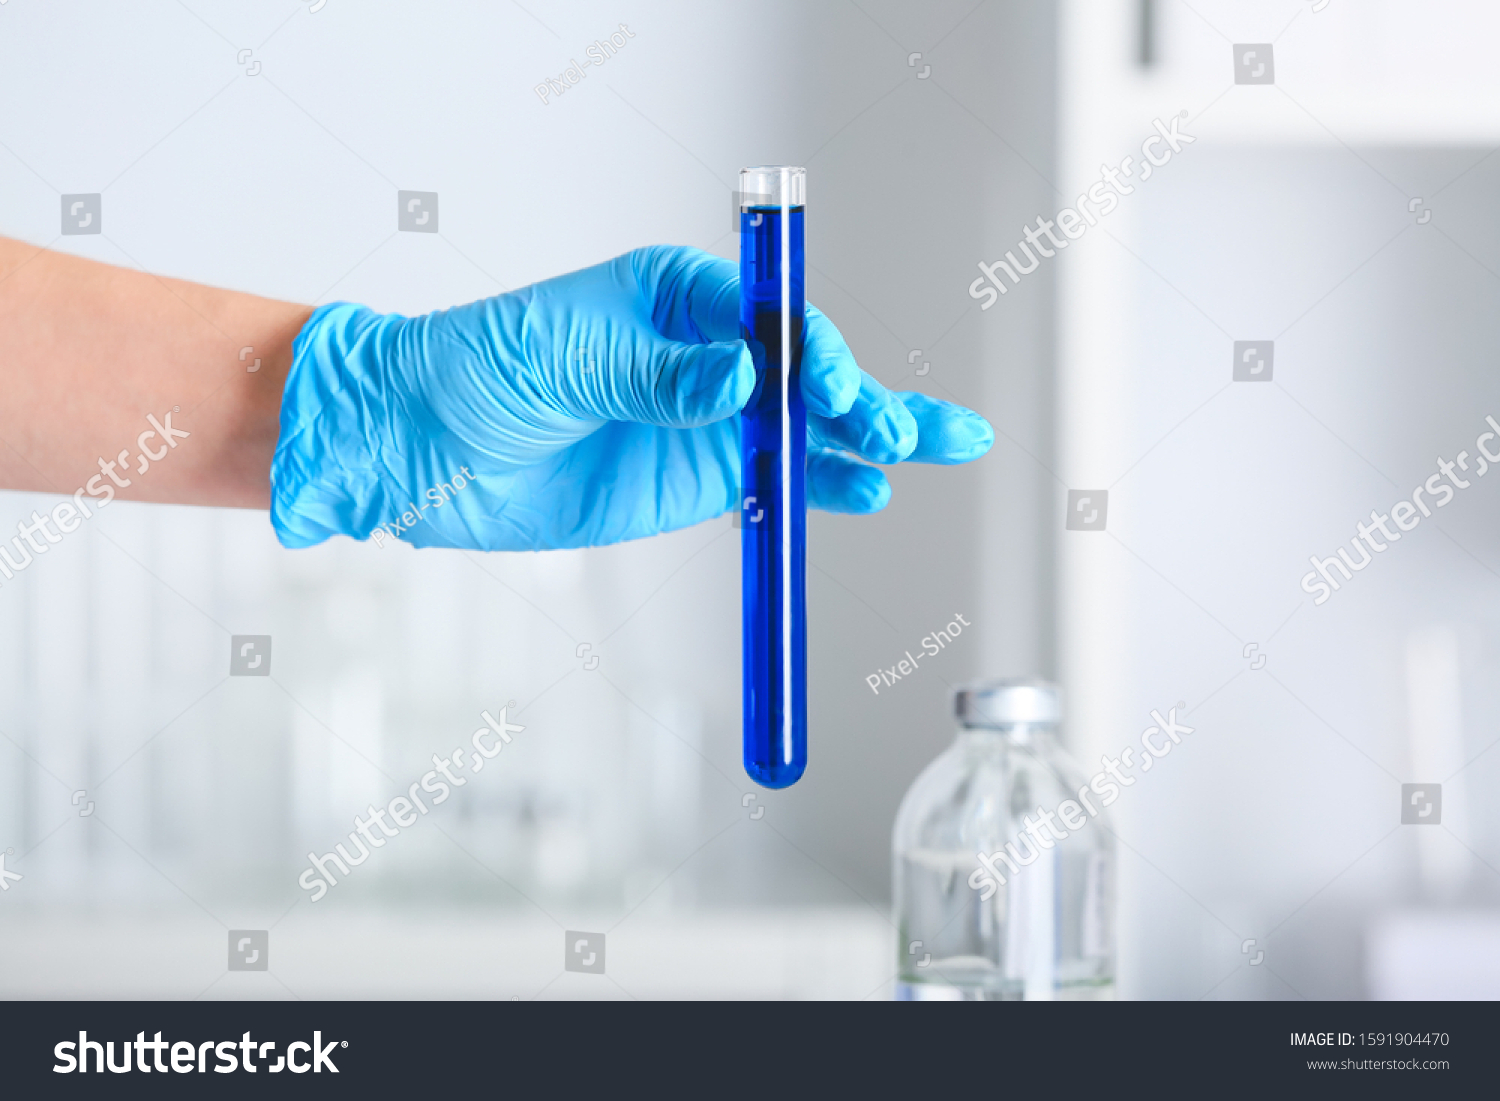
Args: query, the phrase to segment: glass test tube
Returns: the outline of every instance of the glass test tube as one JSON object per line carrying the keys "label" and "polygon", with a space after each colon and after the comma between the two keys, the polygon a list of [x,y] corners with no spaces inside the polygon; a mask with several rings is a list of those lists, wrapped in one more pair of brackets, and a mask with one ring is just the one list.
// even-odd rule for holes
{"label": "glass test tube", "polygon": [[805,490],[806,414],[800,384],[804,313],[804,230],[805,170],[799,167],[771,166],[742,169],[740,181],[740,324],[756,368],[756,388],[741,414],[741,458],[743,730],[744,765],[749,776],[762,786],[779,789],[795,782],[806,768],[806,513]]}

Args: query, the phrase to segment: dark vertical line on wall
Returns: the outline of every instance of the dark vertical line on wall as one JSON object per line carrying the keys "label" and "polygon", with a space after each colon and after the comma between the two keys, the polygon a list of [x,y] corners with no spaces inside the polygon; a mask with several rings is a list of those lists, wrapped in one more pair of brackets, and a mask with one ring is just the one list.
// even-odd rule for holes
{"label": "dark vertical line on wall", "polygon": [[1156,0],[1138,0],[1138,6],[1136,62],[1141,69],[1152,69],[1158,61]]}
{"label": "dark vertical line on wall", "polygon": [[[1060,577],[1058,568],[1059,538],[1062,522],[1052,478],[1047,470],[1037,469],[1032,472],[1038,483],[1037,512],[1033,516],[1039,537],[1037,583],[1044,596],[1036,629],[1034,671],[1050,680],[1061,680],[1058,661],[1059,613],[1061,605]],[[1041,343],[1043,359],[1037,371],[1038,416],[1048,427],[1041,455],[1050,469],[1056,470],[1059,456],[1057,427],[1059,414],[1057,321],[1059,314],[1058,290],[1055,269],[1048,270],[1044,337]],[[1060,163],[1059,135],[1061,122],[1057,83],[1061,48],[1059,20],[1055,6],[1051,17],[1043,24],[1042,39],[1048,60],[1049,113],[1053,121],[1046,157],[1054,178],[1058,178]]]}

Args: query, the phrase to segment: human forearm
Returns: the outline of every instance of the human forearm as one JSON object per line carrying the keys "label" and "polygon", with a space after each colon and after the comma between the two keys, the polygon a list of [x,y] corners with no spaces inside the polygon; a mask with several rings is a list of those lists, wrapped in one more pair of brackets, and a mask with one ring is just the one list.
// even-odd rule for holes
{"label": "human forearm", "polygon": [[[269,507],[269,471],[278,436],[280,403],[294,339],[312,308],[97,263],[0,237],[0,488],[72,494],[124,448],[133,459],[149,413],[159,419],[173,409],[172,428],[192,433],[143,475],[123,473],[130,486],[115,488],[121,499],[256,508]],[[145,446],[159,451],[163,441],[151,437]]]}
{"label": "human forearm", "polygon": [[[643,537],[712,519],[741,506],[738,413],[755,389],[756,369],[738,324],[739,274],[735,263],[685,246],[653,246],[513,292],[411,319],[348,304],[308,308],[92,262],[0,238],[0,487],[73,495],[79,488],[136,500],[269,509],[276,534],[287,547],[311,546],[337,534],[364,540],[379,528],[416,545],[505,550],[591,546]],[[808,505],[863,514],[885,508],[891,488],[875,464],[968,462],[986,453],[994,436],[989,425],[973,411],[917,393],[893,393],[862,371],[832,321],[808,305],[800,389],[808,412]]]}

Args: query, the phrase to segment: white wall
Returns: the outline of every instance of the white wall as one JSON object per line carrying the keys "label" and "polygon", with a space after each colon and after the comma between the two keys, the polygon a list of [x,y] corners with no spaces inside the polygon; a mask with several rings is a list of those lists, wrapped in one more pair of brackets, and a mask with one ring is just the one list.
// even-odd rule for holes
{"label": "white wall", "polygon": [[[1139,147],[1158,120],[1186,111],[1181,128],[1197,139],[1133,194],[1059,262],[1060,463],[1068,487],[1109,488],[1108,531],[1062,533],[1061,663],[1074,706],[1073,743],[1088,761],[1132,743],[1156,710],[1182,700],[1195,734],[1121,800],[1123,990],[1138,997],[1359,997],[1373,973],[1378,991],[1418,988],[1390,978],[1391,959],[1420,959],[1380,929],[1427,929],[1422,947],[1442,949],[1446,917],[1389,924],[1395,911],[1495,906],[1500,851],[1493,805],[1496,727],[1490,718],[1500,617],[1500,511],[1493,478],[1482,479],[1383,553],[1321,607],[1299,586],[1310,555],[1329,556],[1374,509],[1383,512],[1476,438],[1500,404],[1493,364],[1497,253],[1494,68],[1468,53],[1490,36],[1493,8],[1477,4],[1334,4],[1159,3],[1159,65],[1142,71],[1132,55],[1138,3],[1067,4],[1060,31],[1061,189],[1071,196]],[[1275,341],[1272,382],[1230,382],[1234,340]],[[1402,783],[1443,783],[1441,825],[1401,825]],[[1273,43],[1275,86],[1235,85],[1233,43]],[[1500,946],[1490,937],[1487,957],[1448,970],[1494,969]]]}
{"label": "white wall", "polygon": [[[744,163],[806,163],[810,174],[809,289],[878,379],[978,406],[1003,433],[992,456],[973,468],[896,470],[896,503],[880,518],[815,517],[811,526],[812,738],[808,777],[783,794],[755,790],[739,766],[738,550],[727,519],[641,544],[539,555],[470,555],[334,542],[299,553],[278,548],[263,514],[120,504],[0,593],[0,839],[25,879],[0,898],[0,922],[15,953],[53,943],[44,972],[0,966],[21,991],[131,991],[140,960],[113,966],[35,932],[46,926],[96,938],[100,923],[171,919],[190,958],[157,961],[189,997],[222,975],[222,929],[274,927],[314,952],[349,921],[380,921],[413,909],[458,928],[472,908],[522,929],[608,928],[624,959],[652,915],[728,907],[838,907],[856,944],[886,929],[890,819],[909,779],[950,739],[949,686],[975,674],[1049,671],[1051,660],[1050,531],[1036,521],[1051,483],[1050,285],[1037,279],[1007,318],[982,314],[964,292],[984,240],[1035,208],[1052,151],[1052,19],[1047,5],[761,5],[749,21],[740,7],[681,3],[475,4],[157,2],[131,5],[10,0],[0,25],[0,232],[103,260],[300,301],[354,300],[410,314],[475,298],[666,240],[735,255],[728,196]],[[401,837],[316,907],[294,883],[309,848],[327,851],[369,802],[396,794],[476,727],[480,710],[514,699],[527,728],[496,769],[476,777],[441,828]],[[873,696],[863,679],[959,611],[980,630],[900,689]],[[532,88],[623,22],[635,36],[623,51],[550,106]],[[102,191],[103,235],[58,238],[59,193]],[[271,678],[226,678],[229,635],[273,635]],[[441,234],[395,233],[396,189],[438,191]],[[351,961],[363,990],[444,990],[404,982],[397,950]],[[750,992],[878,993],[879,953],[840,985],[756,987]],[[313,974],[278,972],[285,990],[351,990]],[[495,964],[495,990],[531,995],[544,986]],[[41,504],[34,495],[0,494],[0,527]],[[642,931],[645,970],[682,967]],[[753,790],[767,814],[754,823],[740,800]],[[727,965],[722,992],[747,989]]]}

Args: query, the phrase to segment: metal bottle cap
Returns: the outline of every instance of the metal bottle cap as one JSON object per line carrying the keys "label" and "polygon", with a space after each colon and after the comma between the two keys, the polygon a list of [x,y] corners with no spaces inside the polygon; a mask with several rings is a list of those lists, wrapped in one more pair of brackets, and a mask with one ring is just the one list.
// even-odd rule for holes
{"label": "metal bottle cap", "polygon": [[955,711],[960,723],[966,727],[998,727],[1019,724],[1055,724],[1060,721],[1061,711],[1060,691],[1056,685],[1046,681],[1028,678],[978,682],[958,689],[955,698]]}

